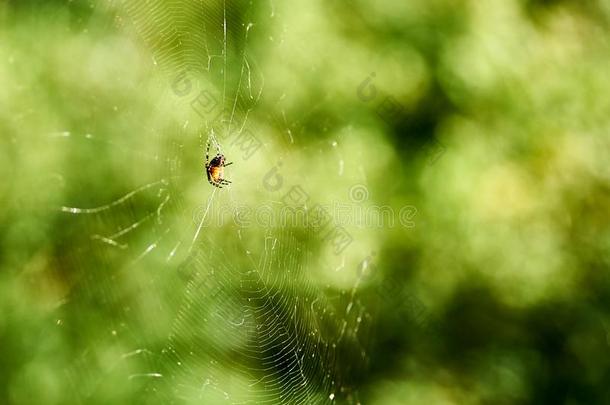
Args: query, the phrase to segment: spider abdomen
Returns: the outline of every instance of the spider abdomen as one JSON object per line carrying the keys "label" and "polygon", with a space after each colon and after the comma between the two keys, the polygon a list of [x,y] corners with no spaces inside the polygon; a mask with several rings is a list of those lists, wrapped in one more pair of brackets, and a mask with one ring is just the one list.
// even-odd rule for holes
{"label": "spider abdomen", "polygon": [[222,166],[211,166],[209,169],[209,175],[213,182],[220,182],[224,177],[224,170]]}

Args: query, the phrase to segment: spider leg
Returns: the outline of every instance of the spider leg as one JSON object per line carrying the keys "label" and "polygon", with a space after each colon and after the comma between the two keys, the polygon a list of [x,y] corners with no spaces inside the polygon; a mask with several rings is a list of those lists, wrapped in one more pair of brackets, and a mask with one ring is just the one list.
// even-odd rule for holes
{"label": "spider leg", "polygon": [[229,162],[224,164],[225,167],[229,165],[233,164],[233,162]]}
{"label": "spider leg", "polygon": [[206,153],[205,164],[206,168],[208,167],[209,159],[209,150],[210,144],[209,137],[206,143]]}
{"label": "spider leg", "polygon": [[210,179],[211,180],[208,180],[209,183],[214,186],[219,188],[223,188],[221,186],[222,182],[216,182]]}

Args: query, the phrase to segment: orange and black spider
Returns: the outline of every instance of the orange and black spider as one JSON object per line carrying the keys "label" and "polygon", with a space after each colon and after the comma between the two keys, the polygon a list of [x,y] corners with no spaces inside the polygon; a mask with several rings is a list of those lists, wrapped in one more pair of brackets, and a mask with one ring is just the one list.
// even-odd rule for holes
{"label": "orange and black spider", "polygon": [[231,181],[224,179],[224,167],[232,164],[233,162],[226,163],[224,155],[220,153],[220,149],[216,145],[217,151],[216,156],[209,162],[209,150],[210,144],[208,139],[206,150],[206,158],[205,165],[208,182],[212,185],[222,189],[222,185],[227,185],[231,183]]}

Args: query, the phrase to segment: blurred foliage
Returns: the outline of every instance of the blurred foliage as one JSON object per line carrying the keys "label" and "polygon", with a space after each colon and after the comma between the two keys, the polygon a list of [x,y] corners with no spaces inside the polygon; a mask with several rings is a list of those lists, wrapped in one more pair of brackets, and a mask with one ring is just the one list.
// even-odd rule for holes
{"label": "blurred foliage", "polygon": [[[0,292],[1,402],[18,404],[101,403],[224,403],[243,394],[245,371],[261,368],[244,350],[251,338],[208,318],[239,319],[240,304],[263,298],[255,291],[270,291],[263,305],[272,307],[255,324],[285,329],[315,355],[304,360],[310,402],[402,404],[610,404],[610,97],[610,3],[605,0],[507,0],[354,1],[233,2],[209,1],[18,1],[0,2],[0,160]],[[416,207],[415,226],[347,227],[355,241],[339,256],[325,241],[300,228],[240,227],[233,223],[205,227],[191,255],[188,248],[204,208],[212,216],[235,206],[255,207],[279,201],[291,185],[300,185],[316,203],[350,203],[348,191],[355,184],[367,185],[365,206]],[[185,71],[224,100],[224,109],[247,121],[265,147],[247,160],[233,142],[221,140],[236,128],[223,128],[217,134],[228,158],[237,162],[226,171],[234,186],[212,192],[201,172],[206,136],[188,100],[175,95],[176,76]],[[100,207],[159,179],[128,202],[96,215],[70,215],[59,207]],[[272,365],[282,390],[301,392],[289,359]],[[236,287],[213,296],[190,290],[204,274],[214,274],[215,282]],[[351,323],[350,304],[358,304],[369,321],[361,328],[347,328],[353,340],[335,338],[343,325]],[[194,376],[215,375],[214,390],[176,395]],[[271,193],[263,184],[274,166],[282,174],[283,189]],[[101,240],[143,220],[116,247]],[[315,345],[314,331],[342,343],[330,350]],[[254,402],[276,401],[259,385],[248,388]],[[263,356],[283,354],[283,341],[272,341]],[[328,312],[307,311],[317,300],[328,302]],[[198,355],[182,367],[178,358],[192,350]],[[277,253],[267,247],[267,236],[281,240]],[[327,371],[338,391],[329,398]],[[257,263],[265,263],[257,279],[250,271]],[[168,256],[179,240],[184,242],[171,261]],[[171,196],[161,216],[155,216],[167,196]]]}

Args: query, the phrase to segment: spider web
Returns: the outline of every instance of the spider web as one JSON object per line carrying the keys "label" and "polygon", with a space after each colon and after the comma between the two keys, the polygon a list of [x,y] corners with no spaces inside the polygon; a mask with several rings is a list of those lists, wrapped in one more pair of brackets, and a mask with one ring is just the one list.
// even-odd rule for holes
{"label": "spider web", "polygon": [[[266,139],[256,106],[264,92],[264,79],[250,50],[250,38],[257,26],[273,16],[272,4],[256,9],[248,2],[169,0],[111,2],[106,10],[116,12],[119,27],[139,40],[136,50],[151,60],[151,69],[145,73],[157,77],[153,90],[138,82],[128,84],[128,91],[146,93],[150,108],[141,119],[135,106],[124,106],[128,120],[138,120],[139,134],[78,134],[67,131],[50,134],[56,142],[68,142],[69,159],[77,162],[95,154],[110,156],[110,168],[89,162],[81,173],[65,173],[64,180],[75,188],[61,208],[60,219],[70,240],[75,232],[83,236],[78,245],[66,247],[65,265],[79,270],[74,273],[72,293],[65,305],[86,306],[114,321],[104,330],[89,331],[87,343],[75,344],[75,362],[66,372],[74,388],[75,400],[87,402],[113,383],[144,394],[143,402],[228,403],[292,403],[359,402],[354,377],[368,363],[364,343],[370,315],[358,298],[358,283],[344,290],[326,289],[312,281],[310,268],[328,266],[315,255],[319,242],[312,228],[270,227],[233,223],[216,226],[212,220],[242,204],[256,204],[262,193],[271,204],[281,200],[282,193],[265,191],[259,178],[249,179],[250,167],[270,167],[289,152],[290,144],[284,144],[283,153],[275,148],[282,140]],[[206,142],[210,141],[212,154],[216,146],[235,164],[225,172],[234,185],[220,189],[208,186],[203,169]],[[62,325],[77,334],[88,333],[78,329],[86,320],[65,318]],[[108,191],[101,202],[81,191],[88,186]],[[254,134],[261,148],[253,155],[246,142],[243,134]],[[252,199],[240,183],[257,182],[258,197]],[[117,348],[101,361],[94,347],[98,345]],[[132,187],[114,189],[114,178]],[[97,265],[83,270],[83,256]],[[91,372],[90,364],[98,362],[98,372]],[[218,108],[211,108],[210,99],[218,100]]]}

